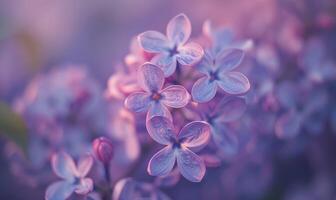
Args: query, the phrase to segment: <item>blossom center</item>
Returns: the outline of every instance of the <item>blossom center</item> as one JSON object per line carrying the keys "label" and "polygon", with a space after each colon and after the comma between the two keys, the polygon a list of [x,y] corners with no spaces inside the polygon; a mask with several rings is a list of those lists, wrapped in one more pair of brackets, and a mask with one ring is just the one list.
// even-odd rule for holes
{"label": "blossom center", "polygon": [[171,49],[169,51],[169,56],[171,56],[175,55],[179,53],[177,47],[177,45],[176,45]]}
{"label": "blossom center", "polygon": [[181,144],[177,141],[176,140],[173,144],[173,149],[177,149],[181,148]]}
{"label": "blossom center", "polygon": [[151,97],[154,101],[157,101],[161,99],[162,97],[162,95],[156,92],[154,92]]}
{"label": "blossom center", "polygon": [[218,74],[215,70],[215,72],[211,71],[213,72],[210,72],[209,77],[210,75],[210,80],[211,82],[217,80],[218,80]]}

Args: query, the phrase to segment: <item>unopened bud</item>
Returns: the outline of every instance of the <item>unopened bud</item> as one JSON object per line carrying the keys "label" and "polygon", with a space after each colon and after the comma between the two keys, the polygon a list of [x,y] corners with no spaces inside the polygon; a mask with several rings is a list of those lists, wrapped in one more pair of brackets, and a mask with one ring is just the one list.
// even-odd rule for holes
{"label": "unopened bud", "polygon": [[99,137],[94,140],[92,144],[93,144],[93,150],[96,156],[102,163],[107,164],[110,162],[113,157],[114,152],[112,143],[108,138],[104,137]]}

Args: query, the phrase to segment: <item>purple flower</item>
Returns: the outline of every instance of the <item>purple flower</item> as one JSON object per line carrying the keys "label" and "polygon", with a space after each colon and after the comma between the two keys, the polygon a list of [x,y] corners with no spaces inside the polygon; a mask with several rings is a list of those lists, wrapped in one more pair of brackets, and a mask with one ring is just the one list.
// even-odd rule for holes
{"label": "purple flower", "polygon": [[314,82],[318,82],[319,83],[331,80],[335,80],[336,78],[336,65],[333,61],[333,60],[328,57],[327,50],[321,39],[317,38],[313,38],[307,42],[307,44],[303,53],[302,62],[303,66],[302,66],[306,73],[308,78]]}
{"label": "purple flower", "polygon": [[212,138],[217,147],[220,152],[230,156],[235,154],[238,150],[238,136],[229,128],[228,124],[237,120],[243,115],[246,109],[246,103],[244,99],[239,97],[231,96],[229,97],[224,97],[212,111],[205,117],[211,126],[212,132]]}
{"label": "purple flower", "polygon": [[211,21],[209,20],[208,20],[203,23],[203,27],[202,28],[203,34],[208,41],[206,42],[205,46],[209,47],[213,53],[218,53],[224,49],[231,48],[237,48],[246,50],[250,49],[253,45],[253,41],[250,39],[242,40],[238,41],[234,41],[235,37],[234,33],[229,28],[223,27],[215,27]]}
{"label": "purple flower", "polygon": [[250,87],[249,81],[241,72],[231,71],[234,69],[240,64],[243,58],[244,54],[243,50],[233,48],[231,49],[227,49],[222,51],[218,54],[214,55],[210,52],[206,51],[203,59],[198,66],[199,71],[205,75],[196,81],[192,88],[192,96],[195,101],[200,102],[206,102],[211,100],[216,94],[218,86],[223,89],[226,93],[235,95],[244,93],[248,91]]}
{"label": "purple flower", "polygon": [[164,84],[164,75],[161,69],[155,65],[148,63],[146,63],[140,67],[138,73],[138,80],[140,87],[146,92],[136,92],[129,95],[125,101],[125,106],[132,111],[137,112],[141,112],[148,111],[147,118],[151,118],[153,116],[165,116],[171,119],[171,115],[169,111],[166,106],[174,108],[181,108],[188,104],[190,100],[190,96],[187,90],[183,86],[177,85],[171,85],[163,89],[162,88]]}
{"label": "purple flower", "polygon": [[147,127],[149,135],[157,142],[166,146],[154,155],[149,162],[147,170],[150,175],[157,176],[161,176],[166,175],[171,172],[177,159],[177,165],[180,172],[185,178],[192,182],[200,182],[205,174],[206,169],[203,159],[190,150],[200,150],[207,144],[210,134],[210,126],[206,122],[200,121],[194,121],[184,126],[177,135],[174,131],[173,123],[169,119],[160,116],[156,116],[147,121]]}
{"label": "purple flower", "polygon": [[[278,118],[275,125],[275,131],[276,135],[280,138],[292,138],[298,135],[303,128],[310,133],[317,134],[322,132],[324,126],[324,122],[326,117],[326,107],[328,99],[328,96],[325,90],[320,88],[316,88],[308,83],[304,79],[297,81],[284,81],[279,84],[278,85],[276,93],[279,102],[282,106],[284,111]],[[313,93],[310,91],[314,91]]]}
{"label": "purple flower", "polygon": [[141,46],[145,51],[152,53],[156,53],[157,55],[153,57],[152,62],[156,64],[163,70],[165,77],[172,75],[175,71],[178,63],[182,65],[186,65],[190,66],[195,64],[200,61],[204,53],[202,47],[195,43],[191,42],[187,43],[191,33],[191,24],[188,18],[185,14],[180,14],[171,19],[167,26],[167,31],[166,36],[159,32],[155,31],[147,31],[139,35],[138,39]]}
{"label": "purple flower", "polygon": [[85,195],[92,191],[93,187],[93,182],[91,178],[85,178],[92,166],[93,160],[91,156],[87,155],[79,160],[77,167],[71,156],[64,152],[60,152],[53,155],[51,159],[52,168],[55,174],[59,177],[63,179],[63,180],[54,183],[48,186],[45,197],[48,200],[64,200],[71,196],[72,193],[74,192],[81,195]]}
{"label": "purple flower", "polygon": [[164,200],[169,200],[172,198],[170,198],[164,193],[154,184],[146,182],[142,182],[135,180],[132,178],[123,178],[116,183],[114,188],[113,195],[112,199],[119,200],[143,199]]}

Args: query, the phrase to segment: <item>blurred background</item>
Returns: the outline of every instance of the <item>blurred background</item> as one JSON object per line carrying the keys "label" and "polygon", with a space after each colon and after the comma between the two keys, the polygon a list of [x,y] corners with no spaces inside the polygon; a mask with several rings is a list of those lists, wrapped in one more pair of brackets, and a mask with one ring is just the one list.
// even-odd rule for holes
{"label": "blurred background", "polygon": [[[294,81],[296,76],[286,70],[291,68],[299,68],[300,58],[312,37],[322,42],[330,59],[334,62],[336,55],[336,30],[335,26],[336,18],[336,2],[332,0],[174,0],[146,0],[142,1],[124,0],[59,0],[55,1],[37,0],[0,0],[0,99],[1,107],[0,118],[3,131],[10,130],[20,131],[20,123],[8,125],[14,121],[21,121],[11,111],[18,97],[22,96],[27,86],[33,78],[69,64],[83,65],[89,74],[96,82],[100,88],[106,88],[108,79],[124,61],[124,57],[128,54],[132,38],[143,31],[150,30],[157,30],[165,32],[167,22],[174,16],[180,13],[185,13],[190,19],[192,23],[192,37],[197,38],[202,34],[202,26],[204,21],[209,19],[216,25],[231,28],[237,38],[252,39],[258,51],[254,53],[262,64],[270,67],[272,71],[282,70],[281,76],[269,76],[275,81],[290,78]],[[317,195],[315,199],[327,199],[335,198],[336,185],[335,180],[335,133],[331,136],[328,134],[310,147],[315,154],[314,161],[321,164],[323,169],[327,168],[330,172],[314,181],[305,176],[313,171],[306,156],[293,157],[280,164],[270,157],[272,166],[277,166],[268,172],[268,165],[264,166],[266,170],[266,178],[261,180],[256,176],[249,177],[242,190],[243,194],[252,194],[258,197],[253,199],[284,199],[301,186],[308,190],[316,189],[321,196]],[[9,136],[0,137],[0,199],[42,199],[45,187],[32,190],[22,179],[12,175],[9,162],[5,155],[5,146]],[[200,185],[209,184],[209,188],[216,188],[216,181],[211,183],[210,179],[216,179],[217,173],[220,169],[214,169]],[[305,183],[296,187],[286,187],[292,180],[282,181],[281,176],[293,176],[295,180]],[[216,189],[208,190],[209,198],[218,199],[223,196]],[[262,187],[267,189],[260,189],[262,196],[250,186],[257,182],[256,187]],[[196,185],[185,183],[190,190],[197,189]],[[168,189],[167,194],[178,199],[174,194],[174,190]],[[250,199],[248,195],[243,195],[236,199]],[[279,168],[296,170],[283,171],[279,172]],[[334,124],[328,122],[329,132]],[[331,86],[329,91],[336,92],[335,87]],[[290,164],[296,158],[302,161]],[[328,176],[334,177],[333,181],[329,182]],[[327,149],[320,149],[320,146],[327,146]],[[253,165],[246,170],[254,170]],[[184,199],[192,199],[192,194]],[[243,162],[247,162],[244,158],[240,158]],[[178,189],[176,193],[184,193]],[[293,199],[301,199],[294,195]],[[231,173],[229,168],[225,173]],[[229,185],[226,189],[235,186]],[[259,183],[263,181],[272,183]]]}

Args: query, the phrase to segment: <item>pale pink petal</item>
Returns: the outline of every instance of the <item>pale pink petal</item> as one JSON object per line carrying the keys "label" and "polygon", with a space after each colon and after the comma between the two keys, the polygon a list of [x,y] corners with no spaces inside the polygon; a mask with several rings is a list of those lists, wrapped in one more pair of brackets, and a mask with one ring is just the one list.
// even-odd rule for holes
{"label": "pale pink petal", "polygon": [[177,60],[180,64],[185,65],[193,65],[199,62],[202,58],[204,54],[204,52],[201,46],[195,43],[191,42],[192,43],[187,43],[187,44],[179,48],[178,49],[179,54],[177,54]]}
{"label": "pale pink petal", "polygon": [[245,93],[250,89],[250,85],[249,81],[246,76],[239,72],[229,72],[222,75],[220,80],[218,81],[217,82],[220,87],[227,93],[229,94],[236,95]]}
{"label": "pale pink petal", "polygon": [[72,184],[66,181],[59,181],[54,183],[49,186],[48,187],[46,191],[45,198],[47,200],[64,200],[71,196],[75,189],[75,185]]}
{"label": "pale pink petal", "polygon": [[155,31],[146,31],[138,36],[138,40],[140,45],[145,51],[153,53],[158,53],[164,51],[169,48],[169,44],[167,39],[166,36],[159,32]]}
{"label": "pale pink petal", "polygon": [[172,143],[175,139],[176,138],[176,134],[174,132],[174,127],[170,119],[160,116],[155,116],[147,121],[146,124],[146,125],[148,132],[152,139],[159,143],[164,145],[168,145]]}
{"label": "pale pink petal", "polygon": [[79,178],[80,177],[83,178],[87,175],[91,168],[93,164],[93,159],[91,155],[88,154],[84,156],[78,161],[77,169]]}
{"label": "pale pink petal", "polygon": [[188,180],[192,182],[200,182],[203,178],[205,174],[206,170],[204,162],[200,157],[191,151],[187,148],[183,148],[185,149],[179,149],[177,155],[177,164],[181,174]]}
{"label": "pale pink petal", "polygon": [[210,136],[211,130],[210,126],[208,123],[201,121],[194,121],[189,123],[183,127],[178,135],[178,139],[184,147],[185,146],[190,148],[194,148],[199,147],[205,145],[208,141]]}
{"label": "pale pink petal", "polygon": [[202,73],[206,75],[210,75],[210,72],[215,70],[214,61],[215,60],[213,54],[209,51],[205,50],[204,53],[203,57],[200,62],[196,65],[196,69]]}
{"label": "pale pink petal", "polygon": [[159,67],[164,72],[164,76],[167,77],[171,76],[175,71],[177,66],[177,61],[175,56],[172,56],[168,53],[160,53],[152,58],[151,62]]}
{"label": "pale pink petal", "polygon": [[91,178],[83,178],[85,179],[81,179],[79,184],[76,186],[75,193],[82,195],[85,195],[91,192],[92,190],[93,192],[93,182]]}
{"label": "pale pink petal", "polygon": [[167,26],[167,35],[169,40],[173,42],[174,42],[175,45],[183,44],[189,39],[191,32],[191,25],[190,21],[186,15],[184,14],[179,14],[170,20]]}
{"label": "pale pink petal", "polygon": [[138,81],[141,88],[148,92],[154,92],[159,91],[162,87],[164,83],[164,74],[162,70],[157,66],[153,64],[149,63],[146,63],[139,67],[138,76]]}
{"label": "pale pink petal", "polygon": [[217,85],[216,81],[211,81],[209,77],[205,76],[196,81],[193,86],[192,89],[191,93],[194,101],[202,103],[205,102],[207,102],[214,98],[216,94],[217,90]]}
{"label": "pale pink petal", "polygon": [[234,49],[226,49],[220,52],[218,56],[217,54],[216,61],[216,65],[218,65],[221,72],[226,72],[230,71],[234,69],[242,62],[244,56],[244,52],[243,50],[232,48]]}
{"label": "pale pink petal", "polygon": [[146,120],[150,120],[149,119],[154,117],[155,116],[162,116],[168,118],[171,122],[172,120],[172,116],[170,112],[166,106],[159,102],[152,102],[151,106],[149,108],[146,118]]}
{"label": "pale pink petal", "polygon": [[148,93],[142,92],[136,92],[131,94],[126,98],[125,103],[125,107],[130,110],[134,112],[143,112],[147,111],[151,103],[150,95]]}
{"label": "pale pink petal", "polygon": [[183,86],[177,85],[170,85],[161,91],[161,95],[163,96],[163,99],[160,101],[167,106],[175,108],[181,108],[185,106],[189,103],[190,99],[190,96],[188,92]]}
{"label": "pale pink petal", "polygon": [[147,170],[150,175],[155,176],[161,176],[166,175],[171,172],[174,166],[176,157],[175,158],[174,150],[173,150],[171,145],[169,145],[162,149],[153,156],[149,162]]}
{"label": "pale pink petal", "polygon": [[52,168],[55,174],[60,177],[67,180],[71,181],[74,180],[75,176],[77,172],[75,163],[71,156],[66,153],[67,152],[62,151],[58,153],[57,153],[52,156],[51,161]]}

